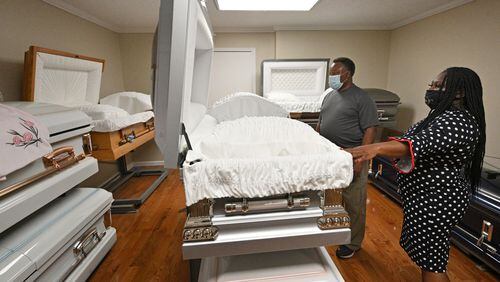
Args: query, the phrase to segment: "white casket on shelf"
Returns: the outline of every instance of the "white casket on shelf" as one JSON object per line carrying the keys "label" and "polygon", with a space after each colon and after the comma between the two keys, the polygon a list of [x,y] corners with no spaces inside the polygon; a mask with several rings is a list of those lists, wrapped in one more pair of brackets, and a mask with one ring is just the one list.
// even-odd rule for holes
{"label": "white casket on shelf", "polygon": [[349,185],[353,177],[352,156],[322,137],[306,124],[287,118],[288,112],[276,104],[256,95],[241,95],[232,97],[207,110],[208,85],[213,51],[213,40],[206,13],[197,0],[178,1],[162,1],[159,22],[155,79],[154,104],[156,123],[156,140],[165,157],[166,168],[175,168],[181,163],[188,213],[183,235],[183,255],[185,259],[229,256],[318,247],[318,246],[345,244],[350,241],[350,226],[349,217],[342,205],[342,189]]}
{"label": "white casket on shelf", "polygon": [[85,281],[116,242],[116,230],[109,225],[107,218],[113,199],[111,193],[101,189],[89,188],[76,188],[39,210],[8,230],[0,234],[0,281]]}
{"label": "white casket on shelf", "polygon": [[109,105],[98,104],[99,98],[102,72],[104,67],[104,60],[35,46],[31,46],[25,54],[25,72],[23,100],[28,101],[43,102],[79,108],[93,118],[92,123],[94,127],[91,134],[93,150],[93,156],[102,161],[114,161],[154,138],[154,128],[153,113],[149,111],[137,113],[129,113],[122,109]]}
{"label": "white casket on shelf", "polygon": [[263,96],[273,102],[276,103],[289,112],[291,118],[300,120],[309,124],[315,127],[318,121],[322,102],[325,95],[332,91],[328,88],[329,59],[281,59],[279,60],[264,60],[262,63],[262,70]]}
{"label": "white casket on shelf", "polygon": [[4,181],[0,181],[0,234],[4,231],[53,200],[66,192],[94,174],[98,171],[97,160],[90,156],[90,139],[91,121],[87,115],[75,109],[51,104],[27,102],[5,102],[4,104],[21,110],[35,116],[39,122],[44,124],[49,130],[49,141],[54,151],[42,158],[36,159],[24,167],[9,173]]}

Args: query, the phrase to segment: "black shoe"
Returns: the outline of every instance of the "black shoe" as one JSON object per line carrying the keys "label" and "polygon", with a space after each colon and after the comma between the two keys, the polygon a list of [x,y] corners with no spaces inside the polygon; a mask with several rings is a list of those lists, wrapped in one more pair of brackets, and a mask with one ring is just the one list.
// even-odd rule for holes
{"label": "black shoe", "polygon": [[347,259],[353,257],[355,251],[350,249],[347,247],[343,245],[336,250],[336,256],[342,259]]}

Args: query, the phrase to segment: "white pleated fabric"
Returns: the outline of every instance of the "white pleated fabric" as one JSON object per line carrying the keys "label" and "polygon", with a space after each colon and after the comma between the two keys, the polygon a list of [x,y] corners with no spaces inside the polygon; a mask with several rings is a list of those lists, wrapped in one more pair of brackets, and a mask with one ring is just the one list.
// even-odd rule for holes
{"label": "white pleated fabric", "polygon": [[120,108],[126,111],[131,114],[135,114],[138,113],[152,110],[152,104],[150,95],[142,93],[136,92],[117,92],[119,93],[112,94],[100,99],[100,104],[104,105],[108,105]]}
{"label": "white pleated fabric", "polygon": [[126,116],[100,120],[93,120],[92,123],[93,127],[92,131],[101,132],[111,132],[119,130],[137,123],[145,122],[149,120],[154,117],[154,113],[152,111],[148,111]]}
{"label": "white pleated fabric", "polygon": [[183,170],[184,183],[186,196],[186,204],[190,205],[205,198],[240,197],[260,197],[311,190],[318,190],[344,188],[349,185],[353,177],[352,156],[321,136],[308,125],[291,119],[278,117],[245,117],[239,119],[218,124],[211,135],[206,137],[199,145],[199,151],[189,151]]}
{"label": "white pleated fabric", "polygon": [[108,105],[96,104],[94,105],[86,105],[78,106],[77,108],[82,111],[89,116],[92,120],[91,124],[93,125],[92,131],[101,132],[111,132],[119,130],[125,128],[134,124],[139,123],[145,122],[154,117],[154,113],[151,111],[141,112],[133,114],[129,114],[128,112],[123,109],[114,106]]}
{"label": "white pleated fabric", "polygon": [[319,96],[298,96],[293,94],[280,92],[272,92],[267,94],[267,99],[272,102],[277,104],[285,110],[290,113],[314,112],[320,112],[322,103],[324,99],[329,93],[333,91],[330,87]]}
{"label": "white pleated fabric", "polygon": [[242,117],[263,116],[287,117],[289,114],[277,105],[262,97],[252,93],[246,92],[238,92],[227,96],[216,102],[208,112],[208,114],[214,117],[219,122],[234,120]]}

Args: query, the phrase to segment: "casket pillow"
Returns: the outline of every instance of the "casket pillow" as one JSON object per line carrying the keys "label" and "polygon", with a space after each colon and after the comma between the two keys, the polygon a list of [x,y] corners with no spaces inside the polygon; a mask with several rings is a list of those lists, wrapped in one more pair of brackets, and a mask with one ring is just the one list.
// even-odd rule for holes
{"label": "casket pillow", "polygon": [[129,113],[123,109],[108,105],[94,104],[96,105],[83,105],[78,107],[79,109],[92,118],[92,120],[107,120],[117,118],[128,117]]}
{"label": "casket pillow", "polygon": [[215,104],[207,113],[215,118],[216,118],[218,122],[233,120],[243,117],[260,116],[268,116],[287,117],[288,113],[278,105],[262,97],[255,94],[244,92],[239,92],[225,97]]}
{"label": "casket pillow", "polygon": [[138,113],[152,110],[152,104],[150,95],[142,93],[136,92],[119,92],[100,99],[100,104],[114,106],[122,109],[126,111],[130,114],[134,114]]}

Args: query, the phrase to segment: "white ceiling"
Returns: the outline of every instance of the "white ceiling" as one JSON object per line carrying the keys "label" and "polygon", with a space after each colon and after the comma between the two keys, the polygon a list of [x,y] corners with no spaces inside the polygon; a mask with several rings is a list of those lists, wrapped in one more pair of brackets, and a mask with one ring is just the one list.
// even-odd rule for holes
{"label": "white ceiling", "polygon": [[[262,12],[220,11],[215,8],[214,0],[206,0],[212,25],[216,32],[228,32],[290,30],[368,30],[393,29],[473,1],[474,0],[320,0],[311,11],[303,12]],[[149,33],[154,31],[158,18],[158,12],[160,0],[42,0],[50,4],[116,32],[123,33]]]}

